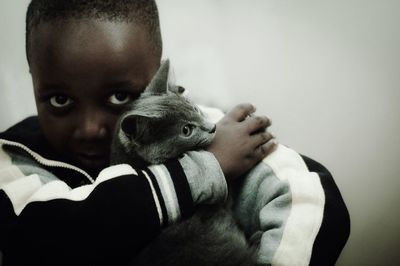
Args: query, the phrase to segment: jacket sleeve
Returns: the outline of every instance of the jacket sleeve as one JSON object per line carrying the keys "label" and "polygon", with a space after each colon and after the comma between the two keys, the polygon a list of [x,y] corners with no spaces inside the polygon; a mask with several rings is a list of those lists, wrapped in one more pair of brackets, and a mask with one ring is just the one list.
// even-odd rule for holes
{"label": "jacket sleeve", "polygon": [[[93,184],[81,186],[73,189],[61,180],[42,175],[45,171],[38,166],[36,172],[31,170],[30,174],[23,173],[24,169],[15,165],[9,156],[0,147],[0,249],[3,254],[3,265],[118,265],[129,260],[164,227],[190,215],[195,204],[221,201],[227,196],[226,184],[221,170],[214,157],[206,152],[193,152],[178,160],[172,160],[162,165],[155,165],[140,171],[124,164],[112,166],[103,170]],[[194,180],[201,174],[208,175],[201,187]]]}
{"label": "jacket sleeve", "polygon": [[321,227],[314,242],[310,264],[311,265],[334,265],[346,243],[350,234],[350,216],[340,192],[330,172],[321,164],[303,155],[302,156],[303,159],[308,166],[309,170],[318,174],[325,193],[325,198],[324,213]]}
{"label": "jacket sleeve", "polygon": [[238,188],[234,207],[235,215],[249,237],[258,247],[258,262],[262,265],[334,265],[349,236],[349,217],[348,212],[340,193],[331,175],[323,166],[285,146],[279,145],[277,150],[267,157],[248,174]]}

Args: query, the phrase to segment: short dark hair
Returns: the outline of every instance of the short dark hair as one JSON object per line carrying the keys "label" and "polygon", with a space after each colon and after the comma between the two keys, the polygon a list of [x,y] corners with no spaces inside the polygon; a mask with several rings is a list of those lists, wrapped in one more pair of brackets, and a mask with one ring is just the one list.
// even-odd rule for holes
{"label": "short dark hair", "polygon": [[146,28],[153,46],[152,48],[155,55],[161,58],[162,50],[162,42],[159,19],[158,10],[155,0],[32,0],[28,6],[26,18],[26,50],[28,61],[30,57],[30,41],[32,29],[41,23],[67,19],[75,19],[88,18],[103,19],[111,21],[124,22],[132,22],[139,23]]}

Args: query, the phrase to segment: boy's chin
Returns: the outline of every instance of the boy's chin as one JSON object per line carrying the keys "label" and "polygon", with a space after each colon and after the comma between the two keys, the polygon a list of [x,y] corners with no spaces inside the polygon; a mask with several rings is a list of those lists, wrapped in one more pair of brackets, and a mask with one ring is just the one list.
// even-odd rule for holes
{"label": "boy's chin", "polygon": [[102,170],[106,167],[107,167],[109,163],[109,159],[108,156],[93,156],[77,155],[77,160],[80,167],[91,175],[96,174],[96,175]]}

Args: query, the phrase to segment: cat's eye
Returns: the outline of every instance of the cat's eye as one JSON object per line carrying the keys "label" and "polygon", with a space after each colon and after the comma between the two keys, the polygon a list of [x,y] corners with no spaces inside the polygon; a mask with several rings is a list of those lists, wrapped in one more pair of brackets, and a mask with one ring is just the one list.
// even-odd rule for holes
{"label": "cat's eye", "polygon": [[129,93],[125,92],[115,92],[108,98],[108,102],[114,105],[123,105],[129,103],[131,100],[131,96]]}
{"label": "cat's eye", "polygon": [[188,124],[182,127],[182,134],[186,137],[188,137],[192,135],[193,130],[194,126],[189,124]]}
{"label": "cat's eye", "polygon": [[67,96],[63,95],[59,94],[61,95],[57,95],[50,97],[49,101],[51,106],[52,106],[56,108],[62,108],[67,107],[73,103],[72,99]]}

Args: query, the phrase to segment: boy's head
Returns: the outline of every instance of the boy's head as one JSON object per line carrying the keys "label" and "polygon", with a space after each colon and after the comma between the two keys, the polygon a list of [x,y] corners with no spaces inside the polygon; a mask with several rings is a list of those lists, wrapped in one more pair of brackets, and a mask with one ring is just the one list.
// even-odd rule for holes
{"label": "boy's head", "polygon": [[109,150],[115,124],[119,116],[133,99],[139,96],[158,69],[162,51],[162,45],[157,7],[153,0],[33,0],[28,8],[26,23],[26,49],[29,66],[32,77],[39,120],[44,133],[54,149],[74,163],[90,172],[96,172],[107,165],[109,158]]}
{"label": "boy's head", "polygon": [[51,23],[73,19],[97,19],[105,21],[122,22],[134,22],[144,29],[148,35],[150,47],[156,56],[161,57],[162,49],[162,42],[160,30],[158,11],[155,0],[32,0],[28,7],[26,18],[26,46],[28,61],[29,63],[30,55],[31,33],[40,23]]}

